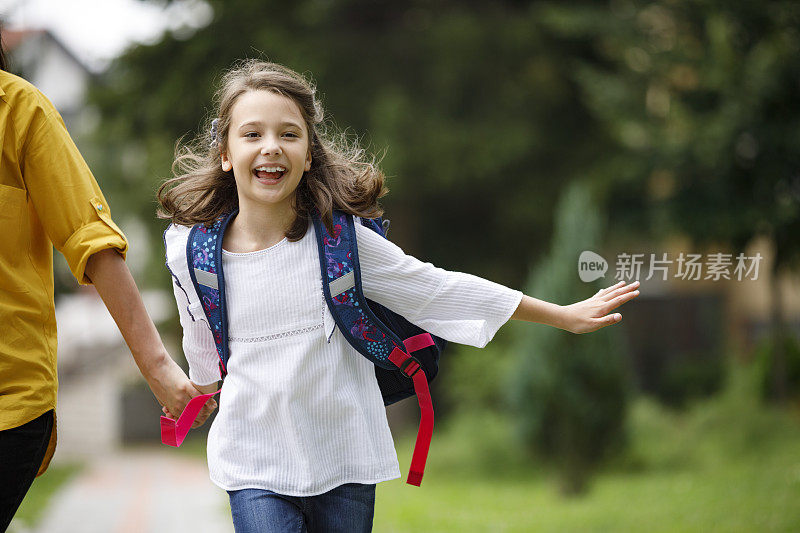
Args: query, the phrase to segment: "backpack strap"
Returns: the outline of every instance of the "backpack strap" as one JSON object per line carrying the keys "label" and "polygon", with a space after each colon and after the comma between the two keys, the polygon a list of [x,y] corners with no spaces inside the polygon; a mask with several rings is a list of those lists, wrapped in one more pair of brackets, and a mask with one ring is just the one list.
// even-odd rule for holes
{"label": "backpack strap", "polygon": [[394,369],[395,365],[389,360],[389,356],[394,348],[403,346],[402,340],[379,320],[367,305],[361,289],[361,278],[354,222],[353,217],[334,209],[333,214],[333,234],[329,234],[319,215],[313,218],[316,232],[323,283],[323,292],[330,311],[341,333],[358,352],[375,364],[387,369]]}
{"label": "backpack strap", "polygon": [[[226,227],[237,211],[219,218],[210,228],[202,224],[198,224],[192,227],[187,240],[186,249],[187,265],[194,289],[200,301],[214,340],[219,359],[220,376],[223,381],[227,373],[226,366],[229,355],[227,339],[227,312],[223,304],[225,297],[225,285],[223,276],[221,256],[223,235]],[[177,420],[161,416],[161,433],[162,443],[176,447],[181,445],[198,415],[207,401],[220,391],[197,396],[191,399]],[[185,292],[179,281],[178,286]]]}
{"label": "backpack strap", "polygon": [[[332,234],[328,230],[319,215],[313,217],[317,240],[323,281],[322,286],[327,304],[340,331],[349,344],[374,364],[383,368],[398,370],[412,380],[421,411],[420,425],[407,483],[419,486],[423,475],[433,429],[433,408],[426,375],[419,361],[408,353],[435,344],[429,333],[402,340],[373,313],[363,293],[362,288],[355,224],[353,217],[335,209],[332,214]],[[375,232],[380,225],[373,223]]]}
{"label": "backpack strap", "polygon": [[[389,358],[404,374],[412,379],[420,410],[420,423],[407,479],[408,484],[420,486],[432,437],[434,416],[432,401],[428,385],[428,381],[424,371],[416,359],[399,349],[395,348]],[[417,339],[406,345],[409,352],[435,345],[430,334],[426,333],[416,337],[428,337],[424,340],[413,337],[407,340]]]}
{"label": "backpack strap", "polygon": [[192,282],[208,322],[219,358],[219,365],[221,380],[227,375],[227,362],[229,357],[227,313],[225,303],[225,286],[221,254],[224,232],[229,222],[237,214],[238,210],[216,220],[210,228],[200,224],[193,226],[188,237],[186,248],[187,264]]}

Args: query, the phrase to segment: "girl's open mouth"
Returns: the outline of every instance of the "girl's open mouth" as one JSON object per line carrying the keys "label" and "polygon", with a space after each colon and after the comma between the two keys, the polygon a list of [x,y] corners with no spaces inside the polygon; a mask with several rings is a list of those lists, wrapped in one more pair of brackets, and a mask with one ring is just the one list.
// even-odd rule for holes
{"label": "girl's open mouth", "polygon": [[259,181],[269,184],[277,183],[283,176],[286,172],[285,167],[279,166],[259,166],[253,170],[254,175],[258,178]]}

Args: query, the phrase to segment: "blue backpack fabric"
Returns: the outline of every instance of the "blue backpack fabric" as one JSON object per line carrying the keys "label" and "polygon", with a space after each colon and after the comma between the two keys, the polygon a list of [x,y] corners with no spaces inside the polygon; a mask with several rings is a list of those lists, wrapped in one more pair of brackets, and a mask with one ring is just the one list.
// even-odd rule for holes
{"label": "blue backpack fabric", "polygon": [[[386,406],[415,394],[412,381],[405,373],[389,360],[389,355],[395,347],[403,347],[405,340],[427,333],[400,315],[373,301],[366,299],[363,293],[354,218],[338,211],[333,211],[333,235],[329,234],[320,217],[314,217],[313,221],[316,231],[323,282],[323,291],[329,308],[341,333],[354,348],[375,364],[376,377]],[[430,335],[435,344],[415,351],[414,359],[420,364],[429,382],[437,376],[439,355],[446,345],[446,340]],[[386,238],[386,226],[382,219],[361,219],[361,224]]]}
{"label": "blue backpack fabric", "polygon": [[[428,383],[437,376],[439,355],[446,345],[445,340],[428,333],[387,308],[365,297],[362,288],[354,217],[334,209],[332,213],[332,233],[328,229],[318,214],[312,218],[318,246],[323,291],[326,302],[340,332],[352,347],[375,365],[375,372],[385,406],[417,394],[422,416],[410,472],[407,483],[420,486],[433,426],[433,412]],[[191,229],[187,242],[186,253],[190,276],[213,336],[219,359],[220,377],[224,380],[229,357],[227,316],[225,302],[225,283],[221,256],[223,235],[228,224],[237,215],[235,211],[217,219],[211,227],[199,223]],[[388,222],[379,219],[360,219],[361,224],[385,238]]]}

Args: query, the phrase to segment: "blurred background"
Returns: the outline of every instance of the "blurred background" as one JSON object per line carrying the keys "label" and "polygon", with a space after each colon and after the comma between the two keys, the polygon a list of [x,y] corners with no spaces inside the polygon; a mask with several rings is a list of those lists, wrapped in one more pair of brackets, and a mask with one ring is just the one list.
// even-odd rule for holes
{"label": "blurred background", "polygon": [[[621,280],[642,282],[641,297],[621,308],[621,324],[581,336],[534,324],[508,324],[485,350],[450,345],[433,389],[437,420],[424,487],[414,490],[398,480],[378,485],[375,531],[796,531],[800,526],[800,53],[800,2],[714,0],[528,2],[311,0],[275,1],[0,0],[0,17],[12,71],[37,85],[57,106],[111,205],[113,215],[131,241],[128,261],[170,351],[183,364],[178,320],[160,237],[167,224],[155,217],[155,191],[169,174],[177,140],[199,134],[221,75],[237,59],[256,57],[282,63],[314,79],[331,123],[380,158],[391,192],[382,202],[392,223],[389,237],[408,253],[441,267],[475,274],[556,303],[569,305]],[[51,470],[37,480],[14,525],[18,531],[58,531],[52,512],[101,458],[128,459],[144,451],[157,462],[178,459],[203,465],[205,434],[199,429],[180,451],[158,446],[158,408],[93,288],[79,288],[58,255],[56,286],[59,333],[59,447]],[[410,399],[388,410],[403,473],[408,468],[419,408]],[[585,283],[579,275],[579,256],[590,250],[608,262],[603,277]],[[218,498],[217,511],[226,524],[225,493],[200,476]],[[160,531],[148,524],[129,531]]]}

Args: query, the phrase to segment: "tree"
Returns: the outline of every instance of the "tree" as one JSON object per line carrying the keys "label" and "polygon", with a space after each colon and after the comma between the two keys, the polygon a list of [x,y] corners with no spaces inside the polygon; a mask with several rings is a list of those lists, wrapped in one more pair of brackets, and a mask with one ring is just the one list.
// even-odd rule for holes
{"label": "tree", "polygon": [[[562,492],[570,496],[585,492],[592,470],[604,458],[625,444],[624,426],[629,384],[618,332],[613,326],[585,335],[576,335],[550,327],[529,326],[525,329],[515,350],[516,361],[509,379],[508,393],[518,427],[518,433],[527,449],[544,458],[554,460],[560,472]],[[600,211],[594,206],[588,187],[574,183],[567,190],[557,206],[557,219],[550,252],[532,269],[527,292],[545,300],[569,302],[584,299],[601,288],[596,281],[592,286],[582,282],[577,275],[578,257],[582,251],[595,249],[599,246],[602,233]]]}
{"label": "tree", "polygon": [[623,1],[593,8],[583,4],[549,5],[541,10],[542,24],[557,36],[592,48],[591,61],[576,57],[572,64],[574,77],[593,116],[604,124],[616,143],[598,170],[605,184],[612,229],[636,226],[642,233],[656,236],[678,232],[688,236],[698,245],[728,245],[736,256],[755,236],[766,235],[775,245],[775,260],[772,267],[772,318],[775,353],[774,384],[779,398],[786,395],[785,357],[779,341],[785,328],[777,274],[800,265],[800,101],[797,97],[800,73],[797,57],[800,50],[800,3],[784,1],[726,2],[717,0]]}

